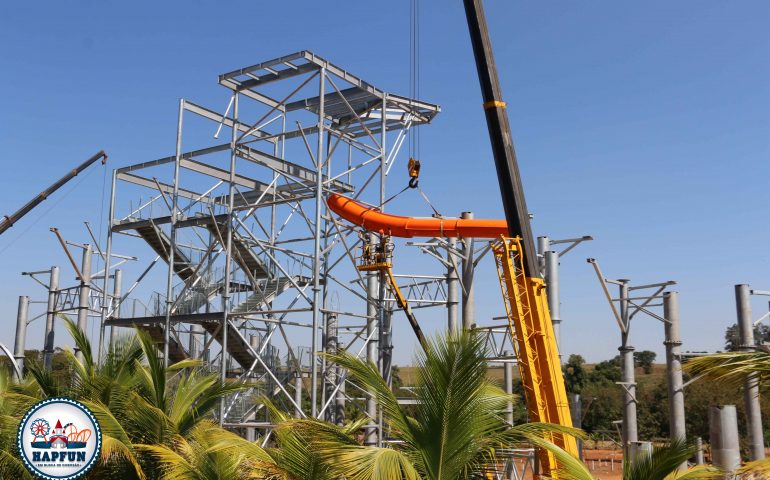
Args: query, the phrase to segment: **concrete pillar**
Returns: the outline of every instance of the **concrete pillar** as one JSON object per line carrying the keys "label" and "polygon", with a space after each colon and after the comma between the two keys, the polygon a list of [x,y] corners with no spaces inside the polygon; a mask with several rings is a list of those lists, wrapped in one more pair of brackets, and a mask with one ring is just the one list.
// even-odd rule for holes
{"label": "concrete pillar", "polygon": [[[744,400],[749,447],[750,460],[760,460],[765,458],[761,410],[760,408],[758,379],[757,375],[751,375],[747,380],[744,386]],[[751,305],[751,294],[749,285],[741,284],[735,286],[736,303],[738,322],[739,339],[740,343],[739,347],[740,351],[753,351],[755,344]]]}
{"label": "concrete pillar", "polygon": [[44,366],[47,371],[51,369],[54,350],[54,336],[55,330],[56,308],[58,297],[59,271],[59,267],[53,266],[50,273],[49,280],[49,290],[47,306],[45,334],[44,351]]}
{"label": "concrete pillar", "polygon": [[[90,294],[91,268],[91,264],[92,250],[90,245],[86,244],[83,253],[81,268],[81,273],[79,293],[79,302],[77,314],[77,325],[80,330],[85,333],[87,332]],[[83,360],[82,353],[77,349],[75,349],[76,358],[81,361]]]}
{"label": "concrete pillar", "polygon": [[[344,379],[339,387],[335,400],[335,417],[337,425],[344,425],[346,418],[346,397],[345,399],[346,391],[346,385]],[[343,372],[342,368],[338,368],[337,373],[340,379]]]}
{"label": "concrete pillar", "polygon": [[[294,400],[296,404],[301,407],[302,405],[302,395],[303,385],[302,372],[300,371],[296,371],[294,381],[295,385]],[[302,414],[301,410],[295,408],[295,416],[298,418],[302,418]]]}
{"label": "concrete pillar", "polygon": [[551,242],[549,237],[545,236],[541,236],[537,238],[538,264],[542,274],[544,278],[546,273],[545,260],[545,252],[550,251],[551,249]]}
{"label": "concrete pillar", "polygon": [[[582,428],[582,399],[580,394],[570,394],[570,412],[572,423],[574,428]],[[583,459],[583,440],[577,437],[576,441],[578,449],[578,458]]]}
{"label": "concrete pillar", "polygon": [[619,348],[621,359],[621,382],[623,389],[623,415],[622,430],[623,442],[626,446],[631,442],[638,442],[637,423],[637,410],[635,393],[636,388],[633,353],[634,347],[626,345]]}
{"label": "concrete pillar", "polygon": [[665,341],[668,388],[670,435],[670,440],[685,440],[686,436],[685,425],[685,408],[683,382],[681,363],[681,346],[678,292],[666,292],[663,301],[665,324]]}
{"label": "concrete pillar", "polygon": [[[202,354],[201,349],[203,340],[202,336],[203,330],[202,326],[198,324],[190,324],[190,330],[188,351],[191,358],[197,358]],[[259,339],[257,335],[257,341]]]}
{"label": "concrete pillar", "polygon": [[458,297],[459,281],[458,271],[455,267],[457,262],[454,252],[457,246],[457,238],[448,238],[447,261],[448,263],[446,276],[447,286],[447,308],[448,330],[451,334],[455,334],[459,331],[458,316],[458,305],[459,301]]}
{"label": "concrete pillar", "polygon": [[703,442],[701,437],[696,437],[695,441],[696,449],[695,458],[695,462],[697,465],[701,465],[705,464],[704,455]]}
{"label": "concrete pillar", "polygon": [[560,351],[561,343],[560,328],[561,324],[560,309],[559,276],[559,256],[558,252],[552,251],[546,251],[544,254],[545,273],[544,278],[547,288],[546,290],[548,303],[554,335]]}
{"label": "concrete pillar", "polygon": [[[475,324],[475,307],[474,284],[474,273],[473,256],[474,238],[463,238],[463,247],[462,276],[463,282],[462,303],[462,321],[464,330],[470,330]],[[461,218],[466,219],[474,219],[473,212],[461,212]]]}
{"label": "concrete pillar", "polygon": [[620,279],[620,313],[622,321],[626,327],[626,331],[622,335],[622,343],[619,349],[621,358],[621,385],[623,389],[623,402],[624,406],[623,410],[622,435],[623,445],[627,446],[632,442],[638,442],[637,421],[636,388],[634,362],[634,347],[628,345],[629,329],[629,280],[625,279]]}
{"label": "concrete pillar", "polygon": [[[116,269],[113,274],[113,289],[111,307],[112,313],[111,317],[115,319],[120,318],[120,304],[122,296],[122,270]],[[111,349],[114,341],[114,336],[116,328],[115,326],[110,326],[109,348]]]}
{"label": "concrete pillar", "polygon": [[726,405],[722,406],[712,406],[709,410],[710,439],[712,459],[712,463],[727,473],[728,477],[739,467],[741,462],[736,410],[734,405]]}
{"label": "concrete pillar", "polygon": [[29,296],[20,296],[19,298],[17,316],[16,332],[14,346],[14,357],[22,373],[24,369],[25,355],[26,335],[28,316]]}
{"label": "concrete pillar", "polygon": [[[379,293],[380,289],[379,272],[367,272],[366,280],[367,284],[367,335],[370,340],[367,346],[367,361],[377,366],[379,362],[378,349],[378,337],[377,333],[378,327],[379,310],[378,306],[379,302]],[[366,407],[366,412],[370,419],[366,432],[365,445],[377,445],[377,404],[374,395],[367,396]],[[370,232],[369,236],[369,240],[371,248],[378,248],[379,240],[376,234]]]}
{"label": "concrete pillar", "polygon": [[[504,356],[506,357],[504,363],[504,383],[505,391],[508,395],[513,394],[513,363],[511,358],[513,354],[509,351],[505,351]],[[506,421],[509,425],[513,425],[513,406],[512,402],[508,402],[506,408]]]}
{"label": "concrete pillar", "polygon": [[628,444],[626,451],[627,453],[624,459],[632,464],[638,460],[651,456],[653,450],[651,442],[645,441],[633,441]]}

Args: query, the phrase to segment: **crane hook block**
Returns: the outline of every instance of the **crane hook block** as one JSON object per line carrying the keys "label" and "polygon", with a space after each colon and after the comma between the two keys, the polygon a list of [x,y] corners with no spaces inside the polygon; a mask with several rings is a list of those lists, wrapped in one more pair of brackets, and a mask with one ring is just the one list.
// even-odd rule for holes
{"label": "crane hook block", "polygon": [[408,170],[410,179],[409,182],[409,188],[417,188],[420,171],[420,161],[414,158],[410,158],[408,164]]}

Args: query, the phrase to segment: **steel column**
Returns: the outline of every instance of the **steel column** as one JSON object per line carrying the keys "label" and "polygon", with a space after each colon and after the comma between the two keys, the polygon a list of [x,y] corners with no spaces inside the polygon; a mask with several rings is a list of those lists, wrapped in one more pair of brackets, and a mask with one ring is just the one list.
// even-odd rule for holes
{"label": "steel column", "polygon": [[[111,318],[115,319],[120,318],[120,312],[119,312],[122,295],[122,270],[116,269],[113,275],[113,287],[112,300],[108,307],[111,308],[112,312]],[[110,326],[110,332],[108,350],[113,348],[115,328],[114,326]]]}
{"label": "steel column", "polygon": [[[378,336],[376,335],[378,327],[379,272],[367,272],[366,278],[367,284],[367,338],[370,339],[367,345],[367,362],[378,365]],[[377,408],[376,401],[373,395],[368,395],[366,403],[366,412],[370,419],[370,423],[367,427],[365,443],[368,445],[376,445],[377,441],[377,436],[375,419],[377,419]],[[378,240],[376,234],[368,232],[370,245],[376,245]]]}
{"label": "steel column", "polygon": [[[328,355],[333,355],[337,354],[338,344],[338,318],[336,314],[330,313],[326,315],[325,353]],[[327,361],[324,382],[326,394],[324,398],[331,398],[334,394],[338,378],[337,375],[337,367],[332,363]],[[333,408],[328,408],[326,413],[327,417],[326,420],[332,423],[336,422],[336,410]]]}
{"label": "steel column", "polygon": [[[92,250],[90,244],[84,245],[81,269],[81,274],[79,292],[79,302],[77,314],[77,326],[85,335],[87,332],[87,328],[89,308],[91,273]],[[76,358],[81,361],[84,359],[82,353],[79,349],[75,349]]]}
{"label": "steel column", "polygon": [[[765,458],[763,429],[761,411],[759,399],[759,387],[757,375],[751,375],[747,380],[744,386],[744,400],[750,455],[750,460],[760,460]],[[749,285],[745,284],[735,285],[736,304],[738,321],[739,347],[740,351],[754,351],[755,343],[751,304],[751,294]]]}
{"label": "steel column", "polygon": [[[474,260],[473,256],[474,238],[463,238],[463,247],[462,274],[463,285],[462,300],[462,321],[464,330],[470,330],[475,324],[475,306],[474,283]],[[472,212],[461,212],[461,218],[466,219],[473,219],[474,215]]]}
{"label": "steel column", "polygon": [[[107,232],[106,249],[104,255],[104,275],[102,287],[102,306],[100,318],[100,326],[98,350],[98,355],[101,362],[104,347],[105,325],[109,308],[118,304],[120,302],[114,303],[108,302],[108,285],[112,251],[112,223],[114,215],[115,199],[115,193],[117,174],[117,170],[112,171],[110,202],[108,212]],[[112,347],[113,333],[113,327],[110,327],[110,340],[109,347]]]}
{"label": "steel column", "polygon": [[[169,350],[171,323],[171,311],[173,304],[173,287],[176,241],[176,232],[179,179],[182,150],[182,133],[185,104],[185,100],[181,98],[179,102],[174,167],[173,192],[172,194],[170,218],[170,233],[169,238],[170,246],[168,256],[168,264],[166,292],[166,307],[164,329],[163,361],[166,368],[169,364]],[[220,409],[224,408],[223,402]]]}
{"label": "steel column", "polygon": [[51,369],[54,350],[55,324],[57,300],[58,298],[59,266],[52,266],[49,278],[49,289],[47,306],[44,351],[44,366],[47,371]]}
{"label": "steel column", "polygon": [[321,255],[321,226],[323,203],[323,180],[325,116],[325,91],[326,69],[322,68],[320,74],[319,86],[318,127],[318,139],[316,161],[316,178],[314,240],[313,271],[313,294],[312,317],[311,364],[311,379],[310,386],[311,416],[315,418],[318,410],[317,399],[318,375],[317,369],[318,331],[321,314],[320,296],[321,290],[320,281],[322,260]]}
{"label": "steel column", "polygon": [[[224,287],[222,297],[222,328],[220,379],[223,385],[226,381],[228,361],[228,336],[233,256],[232,251],[232,245],[234,225],[234,205],[236,190],[235,184],[236,176],[237,146],[238,130],[235,126],[238,122],[239,104],[239,94],[234,92],[233,101],[233,119],[234,125],[231,130],[230,153],[227,224],[225,255]],[[226,400],[223,396],[220,401],[219,422],[221,427],[225,421]]]}
{"label": "steel column", "polygon": [[447,268],[447,309],[448,329],[449,333],[454,335],[459,331],[458,318],[458,295],[459,279],[454,256],[457,245],[457,238],[448,238],[447,259],[448,263]]}
{"label": "steel column", "polygon": [[[504,385],[506,394],[511,395],[513,394],[513,363],[511,359],[513,356],[511,351],[505,351],[502,355],[506,358],[504,362]],[[505,415],[506,421],[509,425],[513,425],[513,402],[508,402],[506,406],[506,413]]]}
{"label": "steel column", "polygon": [[19,367],[23,372],[25,360],[26,331],[27,329],[28,316],[29,296],[20,296],[18,304],[17,319],[14,347],[14,357]]}

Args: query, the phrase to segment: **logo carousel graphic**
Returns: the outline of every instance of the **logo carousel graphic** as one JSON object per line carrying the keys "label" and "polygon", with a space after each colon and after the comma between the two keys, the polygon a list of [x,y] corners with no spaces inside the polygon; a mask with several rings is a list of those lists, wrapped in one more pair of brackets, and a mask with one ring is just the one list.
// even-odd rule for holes
{"label": "logo carousel graphic", "polygon": [[101,430],[92,412],[79,402],[66,398],[51,398],[35,404],[24,416],[19,426],[17,434],[17,443],[21,458],[31,473],[46,480],[73,480],[87,473],[97,461],[101,452],[102,442]]}

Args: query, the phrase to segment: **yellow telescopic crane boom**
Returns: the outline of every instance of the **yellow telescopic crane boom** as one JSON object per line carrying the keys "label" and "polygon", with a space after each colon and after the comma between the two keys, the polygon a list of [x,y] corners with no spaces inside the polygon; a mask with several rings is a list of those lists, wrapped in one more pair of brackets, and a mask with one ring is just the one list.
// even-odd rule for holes
{"label": "yellow telescopic crane boom", "polygon": [[[483,104],[509,232],[509,237],[503,237],[493,245],[500,281],[524,388],[530,421],[546,422],[572,427],[568,401],[546,298],[545,286],[538,266],[525,198],[504,101],[502,96],[483,7],[482,0],[463,0],[483,98]],[[554,456],[543,449],[538,452],[542,476],[555,475],[557,465]],[[571,454],[577,455],[576,440],[570,435],[553,434],[551,440]]]}

